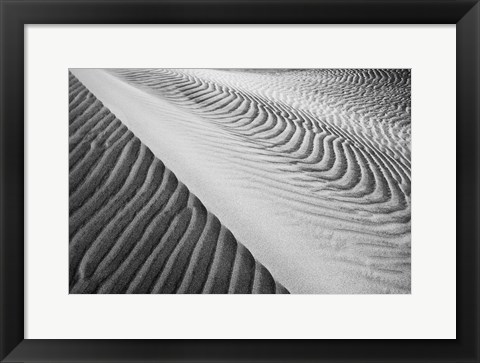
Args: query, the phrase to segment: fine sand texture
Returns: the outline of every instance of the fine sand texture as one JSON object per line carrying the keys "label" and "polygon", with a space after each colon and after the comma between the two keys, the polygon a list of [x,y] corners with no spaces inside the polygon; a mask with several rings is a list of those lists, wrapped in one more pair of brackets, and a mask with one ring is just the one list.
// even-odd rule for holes
{"label": "fine sand texture", "polygon": [[[127,128],[188,187],[221,222],[290,293],[381,294],[405,294],[411,291],[411,85],[410,70],[399,69],[140,69],[72,69],[72,73],[118,118],[118,129]],[[91,271],[87,257],[83,263],[73,264],[74,272]],[[101,237],[90,255],[105,254]],[[105,268],[104,276],[109,275],[110,260],[104,259],[97,272]],[[113,136],[117,144],[135,146],[121,136]],[[87,205],[80,193],[78,200],[72,200],[72,205]],[[118,166],[131,172],[135,168]],[[74,181],[84,181],[82,175]],[[115,146],[124,151],[128,147]],[[99,203],[95,197],[91,203]]]}
{"label": "fine sand texture", "polygon": [[70,175],[70,244],[69,249],[70,293],[238,293],[242,294],[259,293],[289,293],[284,287],[273,279],[268,270],[255,260],[247,248],[236,240],[232,234],[162,162],[76,78],[69,74],[69,154]]}

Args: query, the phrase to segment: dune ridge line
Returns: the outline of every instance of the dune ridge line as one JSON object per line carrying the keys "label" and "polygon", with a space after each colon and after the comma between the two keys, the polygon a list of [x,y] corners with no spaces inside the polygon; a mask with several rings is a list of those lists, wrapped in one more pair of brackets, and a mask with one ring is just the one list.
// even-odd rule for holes
{"label": "dune ridge line", "polygon": [[212,213],[207,210],[199,199],[119,120],[70,72],[69,77],[69,105],[70,229],[69,261],[70,279],[70,293],[214,293],[218,294],[289,293],[272,276]]}

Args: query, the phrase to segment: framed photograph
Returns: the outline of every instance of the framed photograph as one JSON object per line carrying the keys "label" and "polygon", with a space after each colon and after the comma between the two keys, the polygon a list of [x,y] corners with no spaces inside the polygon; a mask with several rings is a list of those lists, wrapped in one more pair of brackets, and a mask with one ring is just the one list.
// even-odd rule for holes
{"label": "framed photograph", "polygon": [[479,362],[479,171],[480,5],[477,0],[405,1],[194,1],[68,0],[42,1],[1,0],[1,275],[0,358],[2,362],[89,361],[231,362]]}

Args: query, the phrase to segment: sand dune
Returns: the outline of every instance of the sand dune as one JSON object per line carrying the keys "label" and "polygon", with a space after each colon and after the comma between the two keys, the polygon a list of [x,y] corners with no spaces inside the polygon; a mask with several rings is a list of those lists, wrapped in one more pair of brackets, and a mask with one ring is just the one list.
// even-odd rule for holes
{"label": "sand dune", "polygon": [[90,92],[72,75],[70,75],[70,112],[69,116],[70,182],[70,293],[287,293],[286,289],[273,279],[271,275],[213,214],[209,213],[202,203],[188,189],[149,149]]}
{"label": "sand dune", "polygon": [[[132,130],[136,136],[170,167],[202,201],[291,292],[304,293],[409,293],[411,284],[410,181],[410,72],[406,70],[272,70],[142,69],[110,70],[73,70],[80,80]],[[123,134],[114,137],[118,145],[131,144]]]}

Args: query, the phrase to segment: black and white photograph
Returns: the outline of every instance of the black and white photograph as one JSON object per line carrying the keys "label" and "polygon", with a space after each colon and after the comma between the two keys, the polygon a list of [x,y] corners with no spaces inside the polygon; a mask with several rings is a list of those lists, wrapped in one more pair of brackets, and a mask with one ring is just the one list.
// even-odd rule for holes
{"label": "black and white photograph", "polygon": [[411,69],[227,69],[127,68],[123,69],[71,68],[68,73],[69,129],[69,294],[411,294]]}

